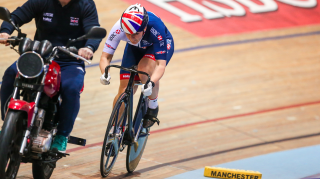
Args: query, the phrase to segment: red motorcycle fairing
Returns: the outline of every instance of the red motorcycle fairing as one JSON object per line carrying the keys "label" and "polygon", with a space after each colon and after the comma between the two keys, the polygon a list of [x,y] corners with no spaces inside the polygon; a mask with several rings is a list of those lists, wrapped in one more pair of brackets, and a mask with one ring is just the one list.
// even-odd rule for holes
{"label": "red motorcycle fairing", "polygon": [[45,79],[44,92],[51,98],[53,97],[59,92],[61,79],[61,72],[59,64],[54,61],[52,61],[52,62],[49,66],[49,68]]}
{"label": "red motorcycle fairing", "polygon": [[35,104],[35,102],[28,103],[28,102],[21,100],[19,100],[11,98],[8,108],[14,110],[18,110],[27,112],[28,116],[28,127],[30,126],[34,110]]}

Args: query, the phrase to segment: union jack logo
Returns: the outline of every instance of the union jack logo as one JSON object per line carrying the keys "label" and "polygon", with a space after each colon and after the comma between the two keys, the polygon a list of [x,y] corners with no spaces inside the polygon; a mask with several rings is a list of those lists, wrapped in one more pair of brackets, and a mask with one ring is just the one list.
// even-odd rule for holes
{"label": "union jack logo", "polygon": [[79,18],[77,18],[71,17],[70,20],[71,18],[70,22],[73,23],[78,23],[79,22]]}
{"label": "union jack logo", "polygon": [[131,12],[124,13],[122,17],[122,22],[124,30],[130,32],[130,34],[132,34],[136,33],[139,29],[143,21],[143,14],[141,12],[133,11],[129,11]]}
{"label": "union jack logo", "polygon": [[170,50],[171,49],[171,45],[169,44],[167,44],[167,49]]}

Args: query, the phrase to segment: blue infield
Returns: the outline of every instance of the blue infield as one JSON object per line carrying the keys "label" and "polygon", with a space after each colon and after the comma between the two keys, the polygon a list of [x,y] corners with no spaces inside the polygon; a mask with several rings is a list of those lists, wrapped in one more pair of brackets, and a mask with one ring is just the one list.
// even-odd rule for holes
{"label": "blue infield", "polygon": [[[212,167],[220,167],[232,169],[248,170],[255,171],[259,171],[262,175],[262,179],[320,179],[320,145],[315,145],[317,146],[312,146],[268,154],[236,161],[222,164],[214,166]],[[204,172],[204,168],[188,172],[171,177],[166,179],[201,179],[208,178],[203,176]]]}

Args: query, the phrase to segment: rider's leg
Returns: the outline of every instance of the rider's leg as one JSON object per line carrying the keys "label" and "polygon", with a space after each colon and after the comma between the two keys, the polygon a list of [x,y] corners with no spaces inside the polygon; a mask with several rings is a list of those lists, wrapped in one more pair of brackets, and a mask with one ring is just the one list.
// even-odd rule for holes
{"label": "rider's leg", "polygon": [[[118,99],[122,93],[124,93],[129,81],[128,79],[122,79],[120,80],[120,84],[119,88],[118,93],[115,97],[113,103],[113,108],[115,104]],[[134,95],[137,90],[137,86],[134,86],[133,89]]]}
{"label": "rider's leg", "polygon": [[[159,109],[157,99],[158,94],[159,90],[159,82],[160,81],[156,82],[154,87],[152,91],[152,95],[149,96],[149,103],[147,112],[145,118],[147,120],[144,120],[143,125],[145,127],[150,127],[156,122],[159,124],[160,121],[157,118],[158,113]],[[147,73],[148,73],[151,77],[155,69],[156,65],[155,59],[151,57],[155,57],[151,54],[147,54],[141,59],[138,65],[138,69],[139,71],[143,71]],[[146,83],[147,79],[148,78],[144,75],[142,75],[140,74],[139,76],[142,82],[142,83]]]}
{"label": "rider's leg", "polygon": [[[113,103],[113,109],[118,99],[122,93],[124,93],[129,81],[128,79],[122,79],[120,80],[120,84],[119,88],[118,93],[115,97]],[[124,107],[126,106],[122,105],[119,112],[119,117],[121,116],[124,110]],[[137,90],[137,86],[133,86],[133,92],[134,94]],[[109,133],[113,133],[113,129],[109,131],[111,132]]]}
{"label": "rider's leg", "polygon": [[[147,72],[151,77],[154,72],[156,68],[157,64],[156,59],[161,60],[166,60],[166,65],[167,65],[172,57],[174,50],[174,44],[173,39],[167,39],[167,51],[166,56],[165,58],[157,56],[155,52],[155,47],[151,47],[147,50],[146,54],[139,63],[138,68],[139,70]],[[143,126],[146,127],[151,127],[156,121],[159,125],[159,121],[157,118],[158,113],[159,109],[157,100],[159,91],[159,85],[160,87],[159,81],[157,81],[152,91],[152,93],[149,97],[149,103],[147,112],[145,118],[150,120],[145,120]],[[147,78],[142,75],[140,75],[141,81],[146,82]]]}
{"label": "rider's leg", "polygon": [[16,62],[15,62],[8,68],[7,69],[4,74],[2,83],[1,88],[1,117],[3,121],[6,113],[5,105],[7,101],[13,92],[14,88],[14,86],[13,86],[16,75],[18,71],[17,72]]}
{"label": "rider's leg", "polygon": [[[122,79],[120,80],[120,84],[119,88],[118,93],[115,97],[113,103],[113,107],[114,107],[118,99],[122,93],[124,93],[129,81],[128,79]],[[122,114],[124,109],[124,105],[122,105],[119,112],[120,116],[119,114],[120,117],[121,115]],[[137,90],[137,86],[133,86],[133,91],[134,95]]]}
{"label": "rider's leg", "polygon": [[149,99],[149,108],[152,109],[156,109],[158,107],[158,103],[157,98],[158,100],[159,87],[160,81],[156,81],[158,82],[155,82],[155,85],[152,90],[152,94],[148,97]]}
{"label": "rider's leg", "polygon": [[70,134],[73,128],[75,120],[78,114],[80,107],[80,92],[83,86],[84,78],[85,73],[84,68],[81,64],[74,64],[62,65],[59,63],[61,67],[61,81],[60,92],[62,100],[61,106],[59,108],[59,117],[58,115],[59,122],[57,135],[51,148],[57,148],[61,152],[65,152],[67,143],[67,138]]}
{"label": "rider's leg", "polygon": [[[145,56],[145,57],[141,59],[138,65],[138,69],[139,71],[143,71],[147,73],[148,73],[151,77],[155,69],[156,65],[156,63],[154,59]],[[152,90],[152,94],[148,97],[149,99],[149,108],[154,109],[158,107],[157,99],[159,91],[159,82],[158,80],[155,84],[154,88]],[[139,76],[142,82],[142,83],[146,83],[147,79],[147,76],[140,74]]]}
{"label": "rider's leg", "polygon": [[[138,65],[138,71],[143,71],[147,73],[148,73],[151,77],[153,73],[156,66],[156,63],[154,59],[152,58],[151,58],[144,56],[140,61]],[[147,76],[142,74],[139,74],[139,78],[141,79],[142,83],[145,83],[147,80]],[[150,97],[153,98],[155,95],[152,94]],[[155,92],[157,92],[156,90]]]}
{"label": "rider's leg", "polygon": [[[137,47],[127,44],[125,48],[121,65],[122,67],[129,68],[133,66],[138,64],[138,59],[141,58],[142,58],[143,54],[140,54],[141,49],[140,49]],[[117,100],[123,92],[125,92],[126,87],[127,87],[130,76],[130,72],[124,71],[125,70],[120,70],[120,84],[119,88],[118,93],[115,97],[113,103],[113,108]],[[123,114],[122,113],[124,106],[122,106],[120,110],[121,114]],[[136,92],[137,88],[137,86],[134,86],[134,93]],[[135,79],[137,79],[136,76]]]}

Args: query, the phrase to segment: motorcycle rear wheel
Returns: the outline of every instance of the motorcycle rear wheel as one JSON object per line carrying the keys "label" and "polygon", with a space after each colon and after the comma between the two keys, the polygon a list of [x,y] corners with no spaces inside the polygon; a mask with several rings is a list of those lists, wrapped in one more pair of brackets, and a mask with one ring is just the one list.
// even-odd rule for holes
{"label": "motorcycle rear wheel", "polygon": [[20,111],[15,111],[9,110],[6,116],[4,124],[3,123],[2,130],[0,136],[0,178],[3,179],[15,179],[17,175],[20,165],[21,160],[21,156],[19,154],[20,146],[22,142],[23,136],[24,127],[23,124],[23,120],[26,119],[26,114]]}

